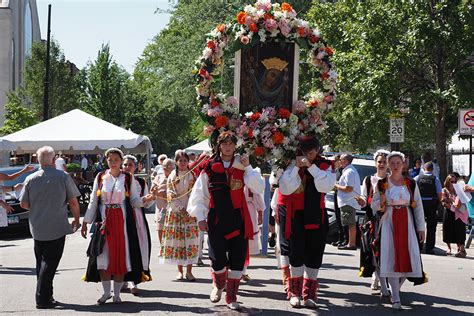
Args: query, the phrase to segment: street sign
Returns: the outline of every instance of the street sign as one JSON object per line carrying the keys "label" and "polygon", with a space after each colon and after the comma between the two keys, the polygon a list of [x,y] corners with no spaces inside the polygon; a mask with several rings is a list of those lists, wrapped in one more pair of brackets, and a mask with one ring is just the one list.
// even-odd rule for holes
{"label": "street sign", "polygon": [[400,143],[404,142],[404,118],[391,118],[390,121],[390,127],[389,131],[390,137],[390,142],[393,143]]}
{"label": "street sign", "polygon": [[460,109],[459,112],[458,120],[459,134],[462,135],[474,135],[474,109]]}

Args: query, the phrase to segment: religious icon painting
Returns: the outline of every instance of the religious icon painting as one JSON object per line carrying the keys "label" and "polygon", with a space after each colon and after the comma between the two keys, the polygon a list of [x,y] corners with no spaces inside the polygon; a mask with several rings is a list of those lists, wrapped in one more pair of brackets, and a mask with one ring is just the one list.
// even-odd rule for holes
{"label": "religious icon painting", "polygon": [[260,111],[264,108],[271,107],[276,109],[285,108],[291,111],[292,105],[297,98],[298,64],[299,53],[298,46],[294,43],[272,42],[258,44],[245,50],[238,51],[236,54],[235,77],[234,82],[234,94],[239,101],[239,113],[244,113],[254,111]]}

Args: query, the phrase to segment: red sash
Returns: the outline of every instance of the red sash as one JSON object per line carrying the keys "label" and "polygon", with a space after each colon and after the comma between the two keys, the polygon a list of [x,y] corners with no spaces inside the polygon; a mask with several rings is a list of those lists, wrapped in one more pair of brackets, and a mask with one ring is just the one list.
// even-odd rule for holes
{"label": "red sash", "polygon": [[108,266],[107,271],[113,275],[123,275],[127,273],[126,260],[125,244],[124,227],[124,220],[122,210],[120,207],[114,207],[106,209],[106,228],[107,230],[106,239],[108,247],[108,252],[109,262]]}
{"label": "red sash", "polygon": [[286,209],[285,224],[285,239],[290,239],[292,228],[291,230],[292,224],[292,219],[294,218],[295,212],[299,210],[302,211],[304,210],[304,193],[295,193],[288,195],[282,195],[278,190],[278,196],[277,205],[284,205]]}

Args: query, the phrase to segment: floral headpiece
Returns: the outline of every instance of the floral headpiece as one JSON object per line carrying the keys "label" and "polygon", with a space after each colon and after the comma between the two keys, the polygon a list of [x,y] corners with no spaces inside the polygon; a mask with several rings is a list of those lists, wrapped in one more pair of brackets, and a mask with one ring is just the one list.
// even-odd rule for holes
{"label": "floral headpiece", "polygon": [[401,152],[397,151],[393,151],[387,156],[387,160],[389,160],[394,157],[400,157],[404,163],[405,161],[405,155]]}
{"label": "floral headpiece", "polygon": [[377,150],[374,154],[373,158],[375,159],[373,160],[377,160],[377,157],[380,156],[388,157],[390,154],[390,152],[388,150],[381,149]]}

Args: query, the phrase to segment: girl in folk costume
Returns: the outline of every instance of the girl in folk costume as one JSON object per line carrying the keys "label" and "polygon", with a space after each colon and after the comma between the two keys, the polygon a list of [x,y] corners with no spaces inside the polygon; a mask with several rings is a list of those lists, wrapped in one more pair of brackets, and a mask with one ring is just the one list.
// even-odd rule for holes
{"label": "girl in folk costume", "polygon": [[[189,215],[186,210],[190,193],[195,181],[194,174],[188,170],[189,158],[184,150],[177,150],[175,154],[175,159],[176,169],[172,171],[168,178],[167,185],[168,207],[165,221],[161,247],[160,252],[160,263],[165,263],[176,264],[178,268],[177,280],[181,280],[196,281],[192,273],[192,265],[198,261],[198,226],[195,218]],[[186,275],[183,271],[183,266],[186,266]]]}
{"label": "girl in folk costume", "polygon": [[[263,211],[266,207],[265,205],[263,193],[255,193],[247,187],[244,187],[244,192],[248,207],[252,223],[253,231],[253,239],[249,239],[248,252],[248,258],[246,259],[242,277],[242,281],[248,281],[251,279],[247,272],[247,268],[250,263],[250,255],[256,255],[260,254],[261,249],[262,245],[261,242],[260,225],[262,224],[263,216]],[[259,168],[255,168],[255,171],[261,174]],[[264,181],[263,176],[260,181]]]}
{"label": "girl in folk costume", "polygon": [[377,242],[380,238],[379,229],[380,231],[380,220],[383,213],[373,211],[371,205],[373,198],[373,193],[380,179],[386,179],[388,170],[387,157],[391,152],[384,150],[379,150],[374,154],[375,166],[377,171],[374,175],[368,176],[364,179],[361,191],[361,197],[356,197],[359,204],[366,213],[366,219],[368,220],[364,226],[362,239],[361,254],[361,266],[359,276],[368,277],[372,276],[372,290],[381,290],[381,297],[387,297],[390,295],[388,291],[386,278],[380,279],[379,249],[373,247],[373,242]]}
{"label": "girl in folk costume", "polygon": [[[134,207],[134,216],[137,232],[141,255],[143,269],[149,272],[149,268],[151,249],[151,237],[145,212],[145,208],[149,208],[154,202],[154,199],[143,205],[143,207]],[[138,161],[136,157],[132,155],[125,155],[123,161],[122,170],[131,174],[134,175],[138,164]],[[134,176],[132,181],[136,182],[131,186],[139,196],[146,196],[149,192],[145,179]],[[127,283],[124,283],[124,288],[128,287],[133,295],[138,295],[138,287],[132,280]]]}
{"label": "girl in folk costume", "polygon": [[468,221],[468,212],[466,207],[457,195],[454,186],[457,182],[457,177],[453,174],[449,174],[444,183],[444,187],[442,191],[442,203],[444,208],[443,225],[443,240],[448,246],[448,254],[451,254],[451,243],[456,243],[458,247],[457,253],[454,255],[457,257],[466,257],[466,251],[464,246],[466,235],[466,225]]}
{"label": "girl in folk costume", "polygon": [[304,156],[298,156],[295,161],[285,170],[279,182],[279,193],[278,200],[279,210],[278,214],[280,225],[280,240],[281,252],[282,256],[288,256],[291,276],[289,280],[289,288],[290,306],[297,307],[306,306],[312,308],[316,308],[317,290],[319,286],[318,273],[321,266],[328,230],[328,216],[324,206],[324,194],[330,191],[336,183],[335,176],[330,161],[319,156],[321,148],[319,141],[315,138],[308,138],[301,141],[300,149]]}
{"label": "girl in folk costume", "polygon": [[419,243],[423,242],[425,237],[425,222],[423,208],[419,190],[415,181],[402,175],[405,156],[399,152],[393,152],[388,155],[388,161],[391,172],[389,177],[379,180],[373,194],[372,205],[372,210],[383,212],[380,222],[381,227],[380,252],[380,278],[388,278],[391,292],[392,308],[396,310],[401,310],[400,289],[406,277],[417,285],[427,281],[422,268]]}
{"label": "girl in folk costume", "polygon": [[[102,282],[104,293],[97,303],[101,305],[111,298],[111,280],[114,279],[114,291],[113,302],[121,303],[120,292],[124,281],[132,281],[137,284],[143,281],[151,280],[148,268],[144,268],[140,248],[139,236],[135,220],[134,207],[139,208],[153,200],[153,195],[146,195],[140,198],[139,191],[134,188],[137,184],[130,173],[120,171],[123,157],[123,153],[118,148],[112,148],[104,152],[110,169],[98,174],[94,182],[93,190],[88,208],[84,218],[84,224],[96,222],[102,223],[101,233],[105,234],[105,244],[100,254],[96,255],[90,255],[85,280],[87,282]],[[86,239],[87,225],[82,225],[81,235]]]}
{"label": "girl in folk costume", "polygon": [[213,289],[209,299],[214,303],[219,302],[224,288],[226,285],[226,303],[231,310],[241,308],[237,302],[237,294],[247,253],[248,241],[254,237],[254,232],[244,192],[245,185],[255,194],[259,194],[263,192],[265,184],[260,174],[251,167],[248,157],[242,156],[235,156],[235,149],[237,142],[237,138],[231,131],[221,132],[217,140],[216,155],[210,159],[198,178],[191,194],[188,209],[189,213],[197,218],[200,231],[208,231],[209,256],[212,262],[212,269]]}
{"label": "girl in folk costume", "polygon": [[166,192],[167,186],[167,180],[169,176],[173,170],[174,166],[174,161],[168,158],[165,158],[162,163],[162,172],[158,173],[153,179],[151,191],[154,194],[156,202],[155,209],[155,221],[157,224],[158,237],[161,246],[162,241],[163,229],[166,216],[167,203],[167,196]]}

